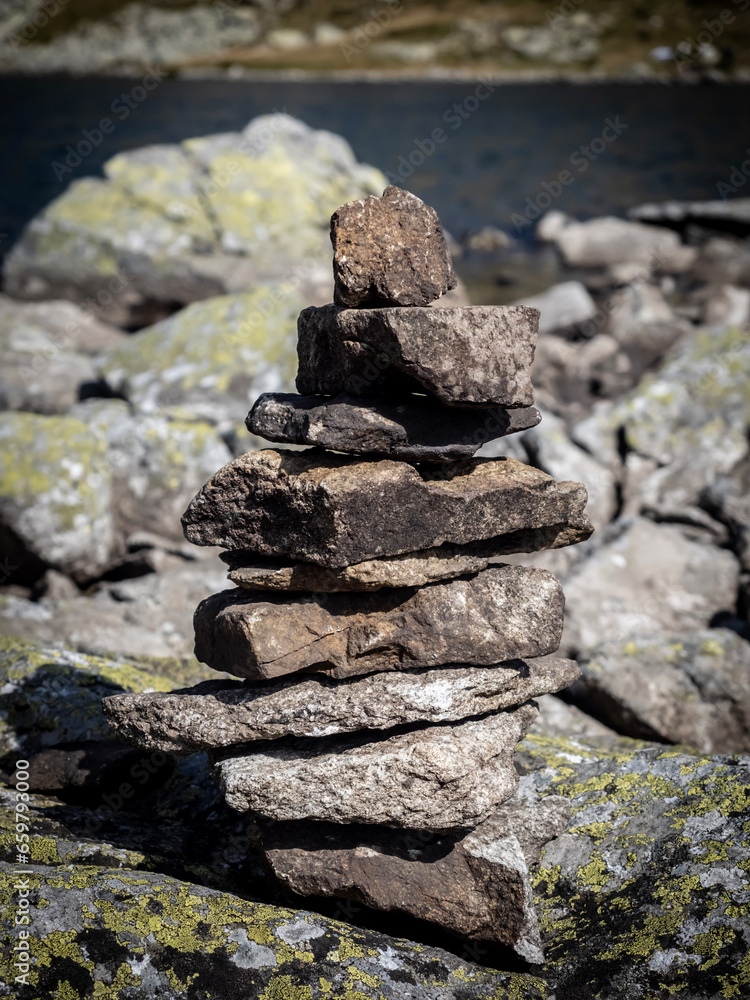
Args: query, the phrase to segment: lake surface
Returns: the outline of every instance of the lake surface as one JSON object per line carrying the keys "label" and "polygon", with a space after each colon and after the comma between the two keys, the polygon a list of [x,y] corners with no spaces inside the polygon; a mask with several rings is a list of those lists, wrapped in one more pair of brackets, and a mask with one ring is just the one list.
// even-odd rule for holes
{"label": "lake surface", "polygon": [[[728,179],[732,166],[747,158],[750,86],[696,86],[555,84],[504,84],[491,90],[466,82],[301,82],[164,80],[138,101],[122,121],[112,111],[113,103],[132,92],[138,81],[112,78],[4,78],[0,78],[0,133],[5,151],[0,161],[0,253],[6,252],[24,224],[76,177],[101,173],[101,163],[120,150],[240,128],[258,114],[284,110],[314,126],[345,135],[360,159],[375,164],[435,206],[449,230],[458,237],[485,225],[497,226],[515,235],[528,236],[533,228],[523,221],[548,203],[581,218],[608,212],[622,214],[631,206],[647,200],[717,197],[717,183]],[[113,119],[115,128],[74,171],[58,181],[52,163],[64,159],[66,146],[80,141],[104,116]],[[434,143],[435,129],[444,137]]]}

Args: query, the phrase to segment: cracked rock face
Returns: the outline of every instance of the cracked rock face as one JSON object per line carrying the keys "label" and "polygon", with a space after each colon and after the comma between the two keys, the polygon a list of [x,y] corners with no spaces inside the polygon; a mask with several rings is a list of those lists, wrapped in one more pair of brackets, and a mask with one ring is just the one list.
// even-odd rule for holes
{"label": "cracked rock face", "polygon": [[528,407],[535,401],[530,377],[537,337],[539,310],[524,306],[471,306],[435,309],[419,307],[364,309],[342,309],[334,304],[304,309],[298,318],[298,347],[299,367],[296,382],[297,391],[304,395],[334,395],[339,393],[404,395],[409,392],[425,392],[447,406]]}
{"label": "cracked rock face", "polygon": [[395,186],[388,186],[381,197],[372,196],[345,204],[332,215],[330,232],[333,249],[334,301],[340,305],[357,308],[368,306],[426,306],[457,285],[450,254],[437,213],[414,195]]}
{"label": "cracked rock face", "polygon": [[113,695],[102,702],[109,725],[124,739],[145,748],[180,754],[287,736],[317,737],[363,730],[384,730],[406,724],[450,722],[505,709],[547,693],[558,691],[572,684],[580,674],[575,661],[544,658],[512,661],[492,667],[456,667],[448,669],[378,673],[340,683],[324,676],[259,683],[208,681],[180,692]]}
{"label": "cracked rock face", "polygon": [[396,831],[377,827],[353,826],[345,828],[325,823],[310,824],[262,822],[261,829],[265,855],[277,877],[297,895],[344,898],[374,909],[405,914],[427,922],[464,939],[495,942],[513,949],[522,959],[535,964],[544,960],[528,867],[538,861],[544,844],[565,831],[569,814],[568,800],[556,795],[541,800],[528,777],[520,780],[518,791],[477,828],[468,833],[439,835],[420,830]]}
{"label": "cracked rock face", "polygon": [[420,588],[393,589],[364,594],[313,595],[309,600],[237,590],[225,591],[205,599],[195,611],[196,657],[213,668],[251,679],[271,678],[300,671],[318,671],[339,678],[382,671],[456,664],[490,665],[512,659],[547,655],[558,648],[562,634],[564,599],[559,581],[546,570],[500,565],[478,574]]}
{"label": "cracked rock face", "polygon": [[537,707],[531,702],[517,708],[475,720],[410,730],[390,737],[355,736],[255,744],[250,752],[236,747],[217,762],[218,777],[229,806],[275,820],[322,820],[341,824],[360,823],[441,831],[475,826],[513,794],[519,781],[512,760],[516,745],[537,717]]}
{"label": "cracked rock face", "polygon": [[289,557],[329,567],[342,567],[374,558],[415,551],[448,542],[461,544],[518,531],[569,524],[590,533],[591,527],[583,511],[588,497],[582,484],[556,481],[551,477],[512,459],[488,460],[478,459],[450,464],[433,480],[411,464],[389,460],[370,461],[312,450],[303,452],[265,450],[243,454],[215,474],[193,500],[181,520],[187,540],[197,544],[245,550],[272,557]]}
{"label": "cracked rock face", "polygon": [[402,460],[435,462],[468,459],[487,441],[531,428],[540,422],[542,416],[534,406],[510,410],[499,408],[487,411],[451,411],[422,397],[414,396],[407,400],[395,402],[341,394],[331,399],[282,393],[264,393],[258,399],[245,422],[250,432],[271,441],[316,446],[347,453],[378,455]]}

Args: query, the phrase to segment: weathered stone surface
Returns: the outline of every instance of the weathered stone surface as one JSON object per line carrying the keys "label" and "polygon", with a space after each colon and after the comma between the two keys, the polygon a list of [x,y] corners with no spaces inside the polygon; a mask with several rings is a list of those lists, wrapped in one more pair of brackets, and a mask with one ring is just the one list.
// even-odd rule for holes
{"label": "weathered stone surface", "polygon": [[632,518],[613,523],[611,537],[588,557],[576,565],[565,579],[566,597],[566,625],[563,649],[569,654],[606,640],[625,641],[634,636],[648,636],[706,628],[715,614],[735,607],[740,567],[729,551],[689,539],[677,524],[656,524],[645,518]]}
{"label": "weathered stone surface", "polygon": [[385,587],[413,587],[481,571],[497,558],[515,553],[533,553],[541,550],[562,548],[586,540],[591,534],[590,522],[584,516],[577,525],[572,523],[553,525],[546,528],[523,530],[463,545],[445,544],[441,546],[397,556],[368,560],[338,569],[323,567],[310,563],[297,563],[260,559],[252,554],[236,550],[222,553],[219,557],[231,567],[227,575],[231,581],[248,590],[322,592],[379,590]]}
{"label": "weathered stone surface", "polygon": [[417,396],[397,403],[380,399],[342,394],[329,399],[291,394],[267,393],[260,396],[247,417],[246,426],[251,433],[272,441],[317,446],[347,453],[376,454],[407,461],[447,461],[471,458],[486,441],[528,429],[539,423],[541,416],[535,407],[473,411],[446,408]]}
{"label": "weathered stone surface", "polygon": [[545,474],[513,460],[475,460],[448,464],[439,477],[429,478],[412,465],[388,460],[370,461],[312,451],[301,452],[265,450],[244,454],[219,471],[193,500],[181,520],[187,539],[197,544],[252,551],[265,556],[299,559],[330,567],[340,567],[381,556],[401,554],[449,542],[461,544],[512,532],[566,524],[585,529],[586,490],[580,483],[557,482]]}
{"label": "weathered stone surface", "polygon": [[261,826],[266,857],[278,878],[297,895],[345,898],[374,909],[406,914],[431,923],[465,940],[489,941],[508,946],[529,963],[544,962],[528,867],[538,861],[544,844],[565,831],[569,817],[568,801],[556,795],[540,800],[529,777],[522,779],[516,794],[471,833],[438,837],[421,831],[394,831],[372,827],[343,827],[332,824],[265,823]]}
{"label": "weathered stone surface", "polygon": [[671,226],[683,230],[692,223],[714,231],[724,229],[739,235],[748,235],[750,231],[750,197],[691,202],[672,200],[659,203],[648,203],[632,208],[628,213],[631,218],[639,221]]}
{"label": "weathered stone surface", "polygon": [[[33,991],[38,996],[53,996],[63,990],[85,996],[110,993],[133,994],[144,1000],[180,996],[239,996],[264,1000],[323,1000],[326,996],[371,1000],[465,1000],[470,989],[472,1000],[548,1000],[552,995],[543,979],[523,973],[502,973],[473,964],[443,950],[369,930],[364,930],[305,911],[263,904],[188,881],[104,861],[104,865],[32,866],[29,882],[30,901],[37,922],[30,943]],[[3,908],[0,968],[1,981],[13,984],[15,976],[13,945],[18,943],[18,926],[13,923],[17,898],[15,864],[0,865],[0,899]]]}
{"label": "weathered stone surface", "polygon": [[469,721],[409,730],[394,736],[363,735],[254,744],[251,751],[228,750],[216,764],[218,776],[227,801],[233,808],[277,820],[314,819],[346,824],[359,823],[440,831],[473,826],[487,818],[494,809],[513,794],[519,781],[512,760],[515,748],[536,717],[537,709],[531,702],[517,708]]}
{"label": "weathered stone surface", "polygon": [[479,306],[433,309],[414,307],[374,309],[342,309],[335,305],[303,309],[298,319],[298,346],[299,366],[296,385],[300,394],[334,395],[344,391],[355,394],[425,392],[447,405],[525,407],[535,402],[530,376],[536,342],[539,311],[526,306]]}
{"label": "weathered stone surface", "polygon": [[331,240],[333,247],[334,301],[339,305],[352,308],[395,306],[425,306],[457,285],[451,258],[437,213],[413,194],[394,186],[388,186],[380,198],[373,196],[346,204],[333,213],[331,220]]}
{"label": "weathered stone surface", "polygon": [[547,571],[513,566],[500,566],[466,577],[418,588],[392,589],[363,594],[312,595],[309,601],[273,594],[257,594],[240,589],[225,591],[205,599],[195,612],[196,657],[213,668],[251,679],[270,678],[303,670],[323,671],[338,678],[387,670],[456,664],[489,665],[516,658],[543,656],[556,651],[561,637],[564,601],[559,582]]}
{"label": "weathered stone surface", "polygon": [[292,735],[317,737],[363,730],[383,730],[406,724],[455,721],[511,707],[570,685],[579,675],[574,661],[544,657],[530,660],[514,660],[490,668],[466,667],[372,674],[355,680],[338,682],[318,677],[275,682],[247,683],[209,681],[182,692],[114,695],[103,700],[103,709],[108,722],[120,737],[145,748],[182,753]]}
{"label": "weathered stone surface", "polygon": [[566,334],[591,324],[597,313],[596,304],[583,283],[579,281],[565,281],[552,286],[536,296],[528,297],[514,304],[531,306],[540,310],[539,327],[539,334]]}
{"label": "weathered stone surface", "polygon": [[747,753],[750,749],[750,645],[733,632],[725,629],[712,629],[619,642],[607,641],[581,655],[582,677],[573,690],[575,701],[620,733],[634,737],[683,744],[708,753]]}
{"label": "weathered stone surface", "polygon": [[614,217],[603,217],[580,222],[555,212],[555,224],[550,226],[551,218],[546,218],[547,225],[539,224],[541,237],[556,243],[567,265],[574,267],[602,267],[634,262],[654,270],[663,269],[670,256],[679,254],[681,243],[679,236],[671,230],[638,222],[631,222]]}

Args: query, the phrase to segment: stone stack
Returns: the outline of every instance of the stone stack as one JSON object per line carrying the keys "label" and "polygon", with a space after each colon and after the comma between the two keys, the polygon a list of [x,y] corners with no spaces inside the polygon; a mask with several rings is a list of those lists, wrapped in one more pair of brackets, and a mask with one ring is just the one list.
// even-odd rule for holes
{"label": "stone stack", "polygon": [[382,196],[346,204],[332,218],[336,304],[304,310],[299,317],[299,394],[264,394],[246,420],[253,433],[297,448],[247,452],[220,470],[195,497],[182,519],[189,542],[223,547],[234,587],[202,601],[195,614],[196,655],[205,664],[243,679],[209,681],[187,691],[112,696],[104,701],[107,718],[122,736],[145,747],[178,753],[209,750],[229,805],[252,814],[266,858],[279,879],[297,895],[343,898],[425,920],[458,937],[505,944],[531,962],[542,958],[527,869],[547,842],[566,822],[561,799],[540,799],[519,779],[513,764],[514,750],[538,714],[532,698],[567,687],[579,674],[575,662],[551,657],[561,640],[564,600],[559,582],[547,571],[504,563],[497,557],[569,545],[590,536],[585,489],[509,459],[473,459],[481,443],[538,424],[530,378],[539,312],[529,307],[436,307],[435,302],[456,284],[449,253],[436,213],[411,194],[390,186]]}

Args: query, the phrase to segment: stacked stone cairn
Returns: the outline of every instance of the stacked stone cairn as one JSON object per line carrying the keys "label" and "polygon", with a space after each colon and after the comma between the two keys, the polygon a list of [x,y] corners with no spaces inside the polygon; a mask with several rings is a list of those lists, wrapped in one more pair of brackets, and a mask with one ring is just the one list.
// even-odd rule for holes
{"label": "stacked stone cairn", "polygon": [[560,584],[549,571],[501,562],[503,556],[565,546],[589,537],[585,489],[508,458],[472,458],[482,443],[538,424],[530,376],[538,328],[538,310],[521,306],[448,307],[438,300],[457,283],[437,213],[411,194],[391,186],[382,195],[346,204],[331,218],[336,303],[304,309],[299,318],[299,395],[268,393],[259,398],[246,420],[251,433],[295,447],[247,452],[220,470],[195,497],[182,519],[186,536],[193,544],[222,546],[233,587],[202,601],[194,616],[198,660],[241,679],[208,681],[182,692],[115,695],[105,700],[106,717],[121,736],[143,747],[181,754],[208,750],[228,805],[249,813],[268,865],[294,896],[338,898],[419,920],[455,937],[507,946],[531,963],[543,960],[528,871],[547,841],[565,829],[564,799],[538,797],[514,769],[513,754],[539,712],[533,698],[568,687],[579,675],[575,662],[552,657],[562,637],[564,599]]}

